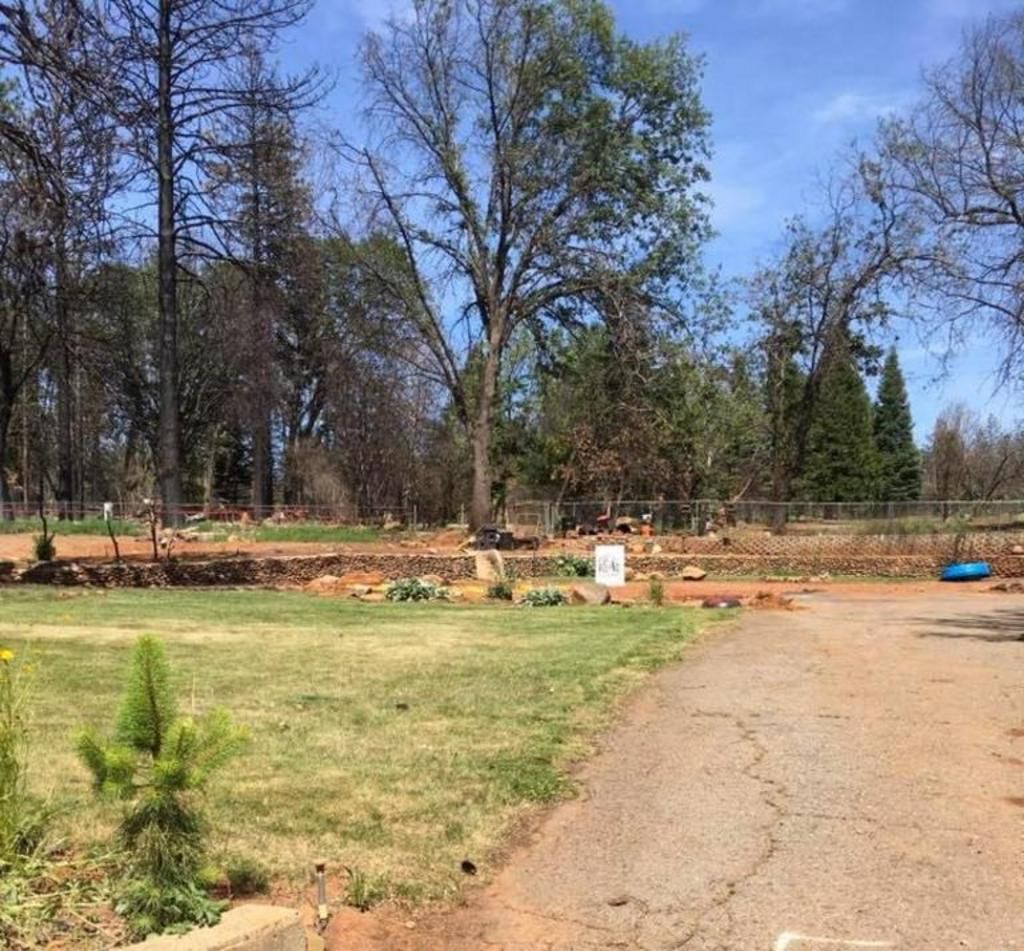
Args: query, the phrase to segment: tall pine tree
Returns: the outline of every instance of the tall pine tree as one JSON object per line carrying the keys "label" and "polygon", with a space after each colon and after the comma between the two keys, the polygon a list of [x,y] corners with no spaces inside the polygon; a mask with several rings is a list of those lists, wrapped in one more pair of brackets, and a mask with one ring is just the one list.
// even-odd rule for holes
{"label": "tall pine tree", "polygon": [[308,227],[312,209],[309,189],[302,177],[304,146],[296,129],[299,112],[314,103],[316,90],[306,99],[288,95],[287,86],[257,48],[250,47],[244,53],[233,81],[241,106],[221,116],[217,125],[217,161],[210,163],[208,184],[213,205],[225,220],[226,243],[235,259],[242,265],[245,318],[239,326],[239,346],[246,347],[243,358],[248,370],[238,393],[243,425],[249,430],[252,456],[251,502],[259,518],[266,515],[274,502],[273,424],[277,401],[274,355],[301,254],[308,254]]}
{"label": "tall pine tree", "polygon": [[874,417],[874,430],[878,461],[878,498],[887,501],[913,500],[920,497],[922,480],[920,455],[914,442],[912,418],[905,384],[895,347],[888,354],[882,371]]}
{"label": "tall pine tree", "polygon": [[877,461],[873,433],[871,401],[852,355],[845,352],[836,355],[835,361],[823,377],[814,416],[808,436],[808,450],[800,484],[800,494],[807,499],[828,502],[862,501],[875,498]]}

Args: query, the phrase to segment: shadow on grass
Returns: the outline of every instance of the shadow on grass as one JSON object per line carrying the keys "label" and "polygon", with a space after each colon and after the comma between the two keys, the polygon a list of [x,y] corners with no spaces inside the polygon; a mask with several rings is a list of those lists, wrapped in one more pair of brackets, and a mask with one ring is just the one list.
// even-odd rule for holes
{"label": "shadow on grass", "polygon": [[918,633],[917,637],[934,637],[950,639],[966,639],[992,643],[1024,642],[1024,607],[1023,608],[1001,609],[982,614],[959,614],[949,617],[938,617],[916,618],[916,622],[930,629]]}

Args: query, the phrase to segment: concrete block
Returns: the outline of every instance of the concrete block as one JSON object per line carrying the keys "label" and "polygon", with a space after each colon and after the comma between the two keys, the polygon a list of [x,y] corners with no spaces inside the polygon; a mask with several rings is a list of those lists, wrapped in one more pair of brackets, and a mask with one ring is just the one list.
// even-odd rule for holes
{"label": "concrete block", "polygon": [[306,936],[298,913],[295,909],[266,905],[250,904],[237,907],[226,912],[218,925],[207,928],[198,928],[184,935],[158,936],[129,947],[128,951],[306,951]]}

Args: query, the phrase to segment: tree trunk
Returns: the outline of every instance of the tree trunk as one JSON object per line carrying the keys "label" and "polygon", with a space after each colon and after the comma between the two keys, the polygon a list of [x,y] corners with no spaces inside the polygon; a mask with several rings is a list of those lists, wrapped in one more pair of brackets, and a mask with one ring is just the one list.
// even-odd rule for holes
{"label": "tree trunk", "polygon": [[177,273],[175,219],[175,174],[173,149],[174,137],[171,90],[172,76],[172,35],[171,12],[173,0],[159,0],[158,99],[159,123],[157,149],[158,175],[158,258],[159,308],[159,437],[157,469],[162,508],[162,519],[165,525],[179,525],[181,520],[180,424],[178,398],[177,311],[176,289]]}
{"label": "tree trunk", "polygon": [[207,455],[204,477],[203,490],[203,504],[204,510],[207,514],[212,510],[214,501],[214,492],[216,476],[216,466],[218,451],[218,444],[220,436],[218,427],[212,435],[210,449]]}
{"label": "tree trunk", "polygon": [[253,446],[251,500],[254,518],[258,520],[268,517],[273,504],[273,492],[271,442],[271,424],[268,411],[262,406],[258,406],[253,428]]}
{"label": "tree trunk", "polygon": [[491,468],[489,455],[491,434],[489,423],[482,424],[479,419],[474,427],[471,440],[473,466],[470,529],[475,530],[489,523],[491,516]]}
{"label": "tree trunk", "polygon": [[66,247],[62,235],[57,239],[55,277],[55,308],[58,337],[57,396],[57,476],[56,492],[59,520],[73,518],[74,486],[73,411],[74,392],[73,385],[73,363],[69,304],[67,297]]}
{"label": "tree trunk", "polygon": [[[252,464],[251,501],[254,517],[258,520],[268,516],[273,505],[272,412],[271,392],[273,377],[272,368],[273,324],[268,295],[263,292],[263,270],[258,267],[253,286],[254,348],[252,365],[255,385],[252,394]],[[256,248],[256,255],[262,254],[262,249]]]}
{"label": "tree trunk", "polygon": [[10,486],[5,462],[7,457],[10,426],[13,412],[9,406],[0,410],[0,517],[6,520],[14,518]]}
{"label": "tree trunk", "polygon": [[475,531],[492,520],[492,464],[490,454],[492,437],[494,405],[497,391],[498,367],[497,347],[492,345],[484,360],[476,417],[470,432],[473,465],[470,528]]}

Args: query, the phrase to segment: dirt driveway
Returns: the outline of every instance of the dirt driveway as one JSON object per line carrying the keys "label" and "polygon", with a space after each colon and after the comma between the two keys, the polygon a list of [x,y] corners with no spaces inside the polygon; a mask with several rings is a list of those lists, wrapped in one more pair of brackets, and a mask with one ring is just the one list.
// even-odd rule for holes
{"label": "dirt driveway", "polygon": [[875,599],[817,596],[804,612],[747,614],[737,626],[710,634],[680,665],[657,676],[583,772],[581,798],[555,809],[489,888],[459,912],[399,935],[379,933],[380,947],[475,949],[690,949],[694,951],[805,951],[848,948],[1024,950],[1024,642],[1024,597],[957,592]]}

